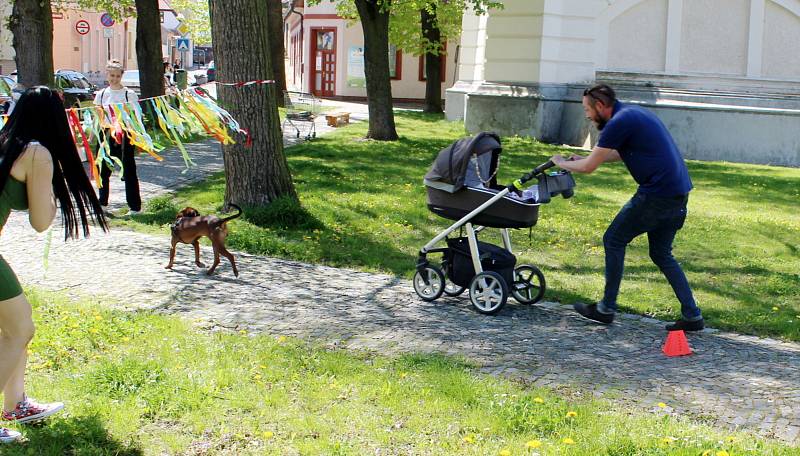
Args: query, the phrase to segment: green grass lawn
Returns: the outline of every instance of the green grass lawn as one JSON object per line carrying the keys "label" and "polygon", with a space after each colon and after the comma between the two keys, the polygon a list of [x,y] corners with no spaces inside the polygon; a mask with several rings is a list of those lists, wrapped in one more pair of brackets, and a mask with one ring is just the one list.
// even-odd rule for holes
{"label": "green grass lawn", "polygon": [[[463,135],[463,123],[446,122],[439,117],[400,111],[396,115],[399,142],[363,141],[367,125],[361,122],[286,150],[302,207],[281,201],[266,209],[248,210],[244,219],[233,221],[229,245],[233,248],[255,253],[412,277],[417,250],[450,223],[428,212],[422,178],[440,149]],[[709,326],[800,341],[800,213],[797,209],[800,196],[800,169],[724,163],[689,161],[689,167],[694,184],[687,223],[676,239],[674,253],[686,271]],[[544,271],[548,285],[547,299],[570,303],[578,301],[593,302],[603,294],[603,232],[616,213],[635,190],[635,184],[621,163],[606,165],[592,175],[575,175],[578,185],[574,199],[557,199],[540,209],[540,218],[529,241],[527,229],[512,234],[519,263],[534,263]],[[665,279],[648,258],[646,237],[640,237],[629,247],[620,298],[622,310],[668,319],[679,316],[679,305]],[[224,192],[224,176],[219,174],[200,184],[182,190],[176,196],[152,201],[148,213],[122,224],[167,235],[169,224],[178,208],[189,204],[206,213],[219,211]],[[528,139],[505,137],[499,179],[504,184],[548,159],[552,154],[566,151]],[[497,234],[488,234],[484,240],[499,241]]]}
{"label": "green grass lawn", "polygon": [[559,455],[762,455],[797,454],[794,449],[743,433],[728,434],[696,421],[668,416],[669,404],[648,404],[637,409],[623,409],[608,402],[577,394],[536,388],[474,372],[473,366],[456,359],[430,355],[412,355],[390,358],[342,350],[328,350],[279,336],[213,332],[194,329],[183,318],[153,314],[108,310],[107,302],[92,301],[72,302],[59,295],[29,291],[38,332],[30,348],[29,393],[40,400],[63,400],[68,410],[40,426],[21,427],[27,442],[0,446],[2,455],[135,455],[146,454],[283,455],[306,454],[347,455],[386,454]]}

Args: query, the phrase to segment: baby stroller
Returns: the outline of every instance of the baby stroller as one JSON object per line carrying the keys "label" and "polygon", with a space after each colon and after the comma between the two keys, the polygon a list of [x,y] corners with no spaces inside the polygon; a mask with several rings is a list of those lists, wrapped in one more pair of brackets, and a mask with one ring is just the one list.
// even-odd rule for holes
{"label": "baby stroller", "polygon": [[[537,167],[508,186],[497,186],[496,177],[501,150],[500,139],[496,134],[483,132],[473,137],[460,140],[441,151],[423,180],[427,190],[428,209],[441,217],[457,221],[435,237],[420,250],[413,282],[414,289],[420,298],[426,301],[433,301],[442,295],[457,296],[468,289],[471,303],[478,312],[485,314],[495,314],[504,306],[510,293],[521,304],[531,304],[543,299],[546,287],[544,275],[535,265],[516,265],[516,258],[512,252],[509,229],[533,227],[538,219],[539,206],[549,202],[556,194],[570,199],[576,182],[568,171],[544,172],[555,165],[550,161]],[[504,247],[478,241],[477,234],[485,228],[500,228]],[[427,259],[430,253],[442,253],[441,267],[432,263]],[[466,229],[466,236],[448,237],[451,233],[462,228]],[[525,190],[524,184],[537,178],[537,184]],[[434,248],[442,240],[446,240],[447,248]]]}

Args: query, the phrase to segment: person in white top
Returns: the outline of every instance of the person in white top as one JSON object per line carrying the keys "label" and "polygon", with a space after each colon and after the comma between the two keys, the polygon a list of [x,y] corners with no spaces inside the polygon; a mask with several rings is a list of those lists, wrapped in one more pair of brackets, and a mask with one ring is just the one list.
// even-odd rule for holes
{"label": "person in white top", "polygon": [[[110,142],[111,155],[119,158],[122,162],[127,204],[133,214],[138,213],[142,206],[135,160],[135,149],[127,135],[123,134],[122,144],[117,143],[113,138]],[[134,91],[123,86],[121,82],[123,68],[120,60],[112,59],[107,63],[107,78],[110,85],[96,93],[94,104],[100,106],[105,106],[123,103],[138,103],[138,96]],[[102,186],[98,192],[101,205],[108,206],[110,190],[110,179],[113,169],[104,161],[101,166],[101,180]],[[106,135],[112,134],[107,131]]]}

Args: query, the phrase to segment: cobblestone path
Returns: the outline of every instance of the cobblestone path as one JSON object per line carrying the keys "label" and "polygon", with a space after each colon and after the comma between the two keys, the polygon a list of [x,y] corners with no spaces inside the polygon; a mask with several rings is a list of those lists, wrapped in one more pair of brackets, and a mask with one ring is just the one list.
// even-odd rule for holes
{"label": "cobblestone path", "polygon": [[[202,321],[206,327],[221,327],[300,337],[333,346],[374,350],[389,354],[409,351],[438,352],[464,356],[479,364],[484,372],[527,379],[538,385],[579,387],[591,384],[587,391],[623,401],[641,410],[656,410],[658,401],[667,403],[673,413],[707,417],[728,428],[744,427],[795,444],[800,444],[800,345],[710,330],[688,336],[696,354],[680,358],[666,358],[660,351],[666,334],[660,321],[624,314],[609,328],[594,326],[577,319],[569,308],[552,302],[531,306],[510,304],[498,315],[490,318],[473,312],[466,298],[444,298],[429,304],[418,299],[406,279],[236,253],[241,273],[236,279],[224,258],[216,275],[209,277],[193,266],[190,246],[181,246],[174,271],[164,270],[168,257],[168,238],[120,231],[65,244],[54,235],[46,277],[41,256],[43,238],[28,227],[23,214],[15,214],[4,231],[0,251],[26,284],[83,295],[109,296],[130,308],[153,309]],[[142,168],[145,193],[151,197],[175,185],[176,169],[161,165]],[[191,147],[200,166],[182,177],[184,183],[221,168],[217,146],[208,143]],[[203,259],[211,259],[210,249],[203,249]]]}

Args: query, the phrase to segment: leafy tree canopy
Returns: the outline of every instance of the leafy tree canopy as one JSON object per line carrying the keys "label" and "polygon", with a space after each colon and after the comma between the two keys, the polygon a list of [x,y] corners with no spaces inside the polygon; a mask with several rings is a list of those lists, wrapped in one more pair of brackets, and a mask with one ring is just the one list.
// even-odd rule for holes
{"label": "leafy tree canopy", "polygon": [[[208,2],[196,0],[171,0],[170,3],[175,11],[182,16],[182,21],[189,29],[189,33],[197,45],[210,45],[212,40]],[[115,19],[119,20],[136,15],[135,0],[53,0],[53,10],[62,10],[76,7],[87,10],[107,12],[112,15]]]}
{"label": "leafy tree canopy", "polygon": [[[500,1],[488,0],[375,0],[382,7],[391,11],[389,30],[389,41],[399,48],[414,55],[421,55],[427,53],[437,55],[444,50],[444,43],[461,35],[462,17],[466,10],[471,9],[477,14],[485,14],[488,9],[500,9],[504,7]],[[442,39],[439,43],[431,42],[422,35],[420,12],[423,8],[435,14]],[[336,7],[339,15],[353,22],[360,20],[353,0],[337,0]],[[322,0],[310,0],[308,4],[319,4]]]}

